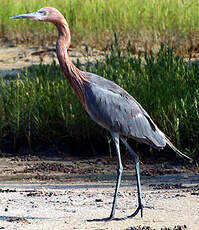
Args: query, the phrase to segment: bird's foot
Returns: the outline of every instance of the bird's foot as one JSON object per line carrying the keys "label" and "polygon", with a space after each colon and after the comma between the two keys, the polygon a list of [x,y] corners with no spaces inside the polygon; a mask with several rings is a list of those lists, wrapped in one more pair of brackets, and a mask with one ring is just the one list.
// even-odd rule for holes
{"label": "bird's foot", "polygon": [[143,208],[146,207],[141,204],[139,204],[139,205],[133,213],[133,214],[130,215],[126,217],[126,219],[129,218],[135,217],[139,212],[140,209],[141,215],[141,219],[143,216]]}
{"label": "bird's foot", "polygon": [[141,217],[143,217],[143,209],[144,207],[141,203],[136,209],[133,214],[130,215],[125,217],[117,218],[113,216],[115,215],[111,213],[111,215],[107,218],[99,219],[95,219],[95,221],[112,221],[110,220],[118,221],[125,220],[129,218],[131,218],[137,215],[140,209],[141,213]]}
{"label": "bird's foot", "polygon": [[154,209],[155,209],[154,206],[152,206],[144,205],[143,208]]}
{"label": "bird's foot", "polygon": [[145,208],[154,209],[154,207],[152,206],[148,206],[141,204],[139,204],[139,205],[134,212],[134,213],[126,217],[127,218],[125,219],[135,217],[138,213],[140,209],[141,214],[141,218],[143,218],[143,209]]}
{"label": "bird's foot", "polygon": [[141,217],[143,217],[143,209],[145,208],[154,209],[154,207],[152,206],[147,206],[140,204],[133,213],[133,214],[130,215],[125,217],[118,218],[114,217],[114,216],[111,212],[111,215],[107,218],[96,219],[88,220],[86,220],[90,222],[99,221],[109,221],[113,220],[115,221],[126,220],[126,219],[135,217],[139,212],[140,210],[141,214]]}

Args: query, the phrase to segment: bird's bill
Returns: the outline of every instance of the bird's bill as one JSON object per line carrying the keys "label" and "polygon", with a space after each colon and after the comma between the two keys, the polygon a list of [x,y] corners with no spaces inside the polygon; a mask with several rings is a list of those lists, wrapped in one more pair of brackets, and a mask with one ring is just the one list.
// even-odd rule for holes
{"label": "bird's bill", "polygon": [[19,19],[28,18],[36,20],[40,20],[41,14],[40,14],[37,12],[32,12],[34,13],[22,14],[10,17],[8,18],[13,19]]}

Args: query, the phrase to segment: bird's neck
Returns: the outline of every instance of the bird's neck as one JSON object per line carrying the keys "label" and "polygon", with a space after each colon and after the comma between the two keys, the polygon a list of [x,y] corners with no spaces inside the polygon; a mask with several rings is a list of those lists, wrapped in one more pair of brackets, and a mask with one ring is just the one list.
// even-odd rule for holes
{"label": "bird's neck", "polygon": [[67,23],[64,18],[64,21],[58,25],[56,25],[58,30],[59,35],[57,40],[56,49],[57,56],[60,64],[60,66],[63,72],[69,81],[70,84],[80,100],[83,104],[85,107],[85,94],[84,90],[85,88],[85,84],[89,84],[89,81],[86,75],[75,66],[72,62],[70,57],[69,56],[68,51],[70,44],[71,40],[70,31]]}

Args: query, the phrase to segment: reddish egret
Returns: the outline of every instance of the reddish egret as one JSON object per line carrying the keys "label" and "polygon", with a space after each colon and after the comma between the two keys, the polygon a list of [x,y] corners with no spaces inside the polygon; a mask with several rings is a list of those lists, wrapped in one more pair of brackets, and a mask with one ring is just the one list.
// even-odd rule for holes
{"label": "reddish egret", "polygon": [[120,154],[119,139],[122,141],[129,151],[135,162],[136,175],[138,195],[138,205],[133,214],[127,217],[133,217],[141,210],[141,216],[143,216],[143,208],[141,188],[139,160],[138,156],[129,145],[126,141],[124,137],[130,137],[142,143],[145,143],[157,149],[162,149],[168,144],[176,153],[186,158],[191,159],[175,148],[165,135],[155,124],[147,113],[137,101],[123,89],[115,83],[97,75],[79,70],[72,62],[67,51],[68,51],[71,41],[69,26],[65,18],[57,9],[49,7],[45,7],[36,12],[14,16],[10,18],[15,19],[28,18],[40,21],[51,22],[57,27],[58,33],[58,37],[56,45],[56,53],[62,70],[88,114],[98,124],[110,131],[113,140],[115,144],[118,161],[117,179],[113,203],[111,213],[109,219],[113,219],[115,212],[116,205],[121,179],[123,168]]}

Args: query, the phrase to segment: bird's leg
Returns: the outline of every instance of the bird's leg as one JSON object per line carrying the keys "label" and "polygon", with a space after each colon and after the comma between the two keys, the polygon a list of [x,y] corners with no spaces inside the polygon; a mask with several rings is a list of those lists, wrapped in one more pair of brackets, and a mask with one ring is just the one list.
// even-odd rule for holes
{"label": "bird's leg", "polygon": [[140,209],[141,211],[141,217],[143,217],[143,212],[142,195],[141,189],[140,174],[139,158],[138,156],[129,145],[124,138],[120,138],[124,144],[127,148],[134,159],[135,163],[136,173],[137,186],[138,192],[138,206],[134,213],[131,215],[127,217],[134,217],[139,211]]}
{"label": "bird's leg", "polygon": [[117,181],[115,191],[114,198],[113,202],[112,209],[110,216],[108,219],[110,220],[114,217],[116,205],[117,201],[118,193],[120,186],[121,180],[123,169],[121,158],[119,144],[119,134],[117,133],[111,133],[114,143],[115,143],[116,151],[118,159],[118,164],[117,177]]}

